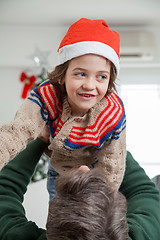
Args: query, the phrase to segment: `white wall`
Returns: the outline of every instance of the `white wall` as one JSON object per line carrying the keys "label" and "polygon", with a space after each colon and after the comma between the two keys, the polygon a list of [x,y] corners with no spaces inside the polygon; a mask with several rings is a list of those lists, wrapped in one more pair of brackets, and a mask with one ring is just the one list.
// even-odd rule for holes
{"label": "white wall", "polygon": [[21,96],[20,98],[23,85],[19,79],[20,73],[28,69],[32,71],[36,70],[35,62],[30,57],[34,52],[37,46],[42,52],[50,51],[50,54],[47,61],[50,63],[50,68],[53,69],[57,59],[56,54],[57,48],[61,38],[64,33],[65,29],[64,27],[29,27],[7,26],[0,26],[0,77],[0,108],[1,110],[0,125],[11,120],[22,101]]}
{"label": "white wall", "polygon": [[119,87],[120,95],[123,100],[125,106],[127,119],[127,148],[133,155],[138,162],[143,166],[150,177],[160,174],[160,161],[159,148],[160,140],[159,142],[160,129],[159,125],[160,121],[160,69],[140,69],[134,71],[126,72],[121,74],[121,87]]}

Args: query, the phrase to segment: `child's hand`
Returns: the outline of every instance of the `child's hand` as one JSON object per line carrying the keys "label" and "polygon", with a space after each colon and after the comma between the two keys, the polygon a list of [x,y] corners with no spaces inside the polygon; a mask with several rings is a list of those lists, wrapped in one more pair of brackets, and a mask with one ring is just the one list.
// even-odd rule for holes
{"label": "child's hand", "polygon": [[47,143],[51,142],[49,140],[50,136],[50,132],[49,127],[47,124],[42,131],[38,136],[38,138],[39,138],[43,141]]}

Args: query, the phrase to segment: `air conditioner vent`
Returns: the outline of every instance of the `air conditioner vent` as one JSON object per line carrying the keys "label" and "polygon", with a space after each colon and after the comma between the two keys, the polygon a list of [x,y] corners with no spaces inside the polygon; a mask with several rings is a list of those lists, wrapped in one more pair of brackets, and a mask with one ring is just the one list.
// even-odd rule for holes
{"label": "air conditioner vent", "polygon": [[120,35],[121,41],[120,54],[121,62],[141,62],[152,61],[154,58],[154,37],[152,33],[150,32],[121,32]]}

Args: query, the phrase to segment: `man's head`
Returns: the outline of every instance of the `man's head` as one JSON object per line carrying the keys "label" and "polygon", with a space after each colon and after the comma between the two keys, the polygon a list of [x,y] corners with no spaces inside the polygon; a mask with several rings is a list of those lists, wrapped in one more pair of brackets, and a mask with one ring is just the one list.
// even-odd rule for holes
{"label": "man's head", "polygon": [[98,168],[90,171],[78,170],[73,170],[67,175],[59,177],[56,182],[56,186],[57,195],[50,203],[47,224],[47,239],[50,240],[95,240],[112,240],[110,239],[118,240],[128,240],[128,229],[126,219],[126,214],[127,208],[126,201],[123,195],[119,192],[115,193],[112,190],[106,183],[103,173]]}

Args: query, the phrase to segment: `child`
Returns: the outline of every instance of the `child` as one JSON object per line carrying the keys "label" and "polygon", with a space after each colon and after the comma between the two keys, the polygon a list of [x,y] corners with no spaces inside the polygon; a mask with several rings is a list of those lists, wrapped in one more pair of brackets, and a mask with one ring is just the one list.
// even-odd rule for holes
{"label": "child", "polygon": [[14,121],[1,127],[0,132],[0,157],[1,165],[7,160],[11,159],[26,146],[27,142],[36,138],[43,128],[46,123],[50,125],[51,139],[51,143],[49,148],[52,152],[50,163],[59,174],[62,174],[69,169],[83,165],[89,166],[94,164],[96,167],[103,168],[106,174],[106,178],[111,184],[115,191],[118,189],[122,181],[124,175],[126,154],[125,127],[125,114],[122,102],[115,92],[115,81],[120,69],[119,58],[119,51],[120,39],[118,33],[109,29],[107,23],[103,20],[91,20],[82,18],[71,26],[62,41],[58,50],[59,62],[54,71],[49,74],[49,80],[44,82],[41,86],[33,90],[17,112]]}

